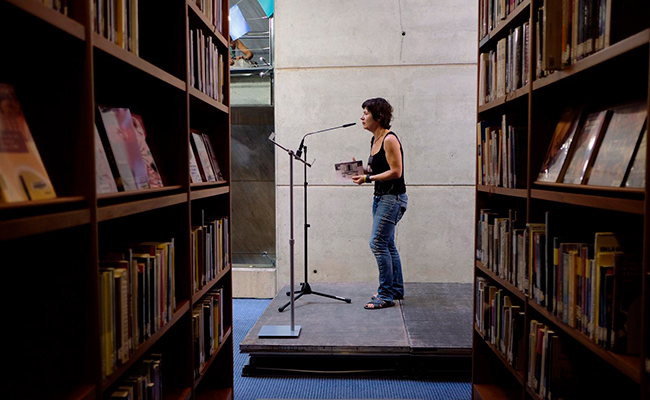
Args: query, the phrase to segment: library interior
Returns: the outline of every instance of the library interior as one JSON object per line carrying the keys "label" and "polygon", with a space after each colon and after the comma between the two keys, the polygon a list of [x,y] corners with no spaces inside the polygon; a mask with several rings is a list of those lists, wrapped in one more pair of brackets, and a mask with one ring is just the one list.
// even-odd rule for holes
{"label": "library interior", "polygon": [[437,0],[0,0],[0,245],[0,265],[6,280],[2,296],[7,301],[6,398],[32,400],[259,400],[304,399],[515,400],[650,399],[650,194],[646,186],[650,100],[650,3],[646,0]]}

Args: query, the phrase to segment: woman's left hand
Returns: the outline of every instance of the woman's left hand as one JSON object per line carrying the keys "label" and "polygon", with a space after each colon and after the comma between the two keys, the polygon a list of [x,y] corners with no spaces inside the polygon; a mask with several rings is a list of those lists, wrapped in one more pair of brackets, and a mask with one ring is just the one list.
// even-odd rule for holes
{"label": "woman's left hand", "polygon": [[356,176],[352,176],[352,178],[353,182],[359,185],[363,184],[365,181],[365,175],[354,175]]}

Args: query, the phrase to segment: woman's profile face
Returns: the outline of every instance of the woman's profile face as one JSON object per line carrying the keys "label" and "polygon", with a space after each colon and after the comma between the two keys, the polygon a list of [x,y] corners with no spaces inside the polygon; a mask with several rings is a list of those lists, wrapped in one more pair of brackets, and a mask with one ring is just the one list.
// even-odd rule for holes
{"label": "woman's profile face", "polygon": [[364,108],[363,111],[361,118],[362,123],[363,127],[367,130],[374,131],[378,123],[374,118],[371,112],[366,108]]}

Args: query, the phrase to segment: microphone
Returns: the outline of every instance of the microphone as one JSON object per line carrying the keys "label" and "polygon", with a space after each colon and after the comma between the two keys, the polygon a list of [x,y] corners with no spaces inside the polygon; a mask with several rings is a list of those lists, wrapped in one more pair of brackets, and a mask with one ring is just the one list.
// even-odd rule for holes
{"label": "microphone", "polygon": [[304,135],[300,143],[298,150],[296,151],[296,155],[297,157],[301,157],[303,148],[304,146],[304,141],[307,136],[312,135],[318,133],[329,131],[337,129],[349,127],[357,124],[355,123],[348,123],[343,125],[335,127],[325,129],[308,133]]}

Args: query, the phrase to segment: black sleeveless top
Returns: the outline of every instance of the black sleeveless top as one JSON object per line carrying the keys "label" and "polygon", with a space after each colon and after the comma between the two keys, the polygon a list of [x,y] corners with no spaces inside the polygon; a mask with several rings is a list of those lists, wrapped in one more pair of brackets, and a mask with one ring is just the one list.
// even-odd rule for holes
{"label": "black sleeveless top", "polygon": [[[392,194],[396,195],[406,193],[404,177],[404,153],[400,141],[400,149],[402,160],[402,175],[397,179],[381,181],[375,181],[374,195],[379,196],[387,194]],[[368,164],[373,175],[382,173],[391,169],[387,161],[384,146],[384,142],[382,141],[381,147],[377,154],[371,155]],[[397,136],[394,132],[390,131],[385,136],[383,140],[390,134],[394,135],[399,140]],[[374,143],[374,135],[371,141],[371,154],[372,152],[372,146]]]}

